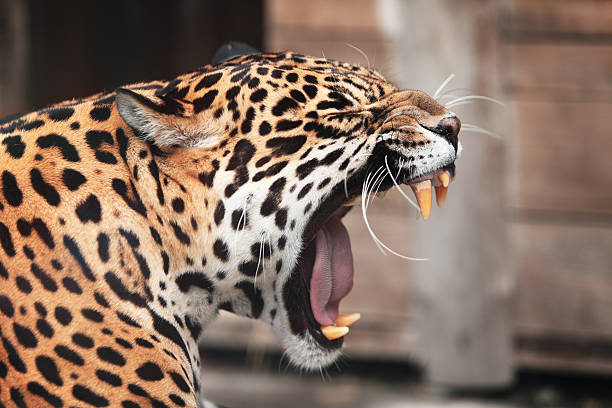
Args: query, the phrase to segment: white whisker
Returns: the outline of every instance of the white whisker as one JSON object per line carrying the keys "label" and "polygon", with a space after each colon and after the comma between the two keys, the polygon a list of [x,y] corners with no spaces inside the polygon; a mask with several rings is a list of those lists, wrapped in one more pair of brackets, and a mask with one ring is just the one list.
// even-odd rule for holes
{"label": "white whisker", "polygon": [[258,257],[258,261],[257,266],[255,271],[254,286],[256,286],[257,279],[260,265],[262,265],[262,273],[264,273],[264,261],[262,258],[263,249],[264,245],[263,246],[263,241],[265,234],[263,232],[259,234],[261,238],[260,243]]}
{"label": "white whisker", "polygon": [[367,63],[368,69],[369,71],[371,67],[370,62],[370,61],[366,53],[362,50],[356,46],[353,45],[349,43],[345,43],[345,45],[353,49],[361,54],[365,59]]}
{"label": "white whisker", "polygon": [[364,188],[362,192],[362,215],[367,228],[376,245],[381,251],[386,256],[385,249],[392,254],[399,257],[403,259],[415,261],[425,261],[429,259],[425,258],[419,258],[409,257],[401,254],[393,250],[386,245],[377,237],[372,228],[367,217],[367,213],[368,205],[366,201],[368,182],[370,177],[369,173],[364,184]]}
{"label": "white whisker", "polygon": [[488,135],[497,139],[502,139],[504,138],[500,135],[483,128],[479,127],[479,126],[467,123],[463,123],[465,124],[462,124],[461,131],[466,132],[478,133]]}
{"label": "white whisker", "polygon": [[[344,185],[345,197],[349,199],[348,190],[347,181],[350,164],[349,164],[344,171]],[[372,154],[368,153],[360,153],[352,158],[351,161],[364,156],[369,156]]]}
{"label": "white whisker", "polygon": [[452,72],[446,79],[439,87],[434,93],[433,96],[434,99],[437,99],[439,94],[441,93],[444,88],[455,76],[454,72],[453,74]]}
{"label": "white whisker", "polygon": [[[242,209],[241,215],[236,226],[236,230],[234,234],[234,240],[233,244],[235,249],[237,242],[237,238],[239,234],[243,232],[246,227],[246,207],[249,200],[249,196],[245,197],[245,198]],[[244,219],[244,223],[242,229],[241,228],[241,221],[242,223]]]}
{"label": "white whisker", "polygon": [[[396,188],[405,199],[419,212],[420,212],[420,208],[419,207],[401,188],[394,177],[392,176],[390,168],[388,164],[388,160],[386,155],[385,157],[385,164],[391,178]],[[398,171],[398,175],[399,177],[399,173]]]}
{"label": "white whisker", "polygon": [[458,107],[456,106],[466,105],[474,103],[474,101],[461,101],[463,102],[458,102],[452,105],[453,108]]}
{"label": "white whisker", "polygon": [[468,95],[466,96],[460,97],[452,100],[445,105],[448,108],[452,107],[452,106],[458,102],[475,99],[488,101],[505,107],[504,103],[494,98],[484,96],[480,95]]}
{"label": "white whisker", "polygon": [[455,97],[459,97],[459,95],[452,96],[451,94],[455,92],[461,91],[462,92],[468,92],[472,91],[471,89],[463,87],[459,88],[454,88],[447,90],[444,92],[438,95],[438,100],[443,98],[446,97],[450,97],[448,96],[455,98]]}
{"label": "white whisker", "polygon": [[380,167],[374,175],[375,179],[374,180],[371,184],[371,188],[368,194],[368,201],[367,199],[368,207],[373,199],[375,192],[374,193],[375,189],[377,191],[380,185],[386,176],[382,167]]}
{"label": "white whisker", "polygon": [[369,225],[369,222],[367,218],[367,212],[363,209],[367,209],[367,200],[368,192],[370,188],[370,179],[373,175],[369,172],[363,184],[361,200],[362,202],[362,216],[363,214],[365,224],[373,240],[377,247],[381,252],[382,254],[386,256],[386,252],[384,250],[380,245],[375,237],[375,235]]}

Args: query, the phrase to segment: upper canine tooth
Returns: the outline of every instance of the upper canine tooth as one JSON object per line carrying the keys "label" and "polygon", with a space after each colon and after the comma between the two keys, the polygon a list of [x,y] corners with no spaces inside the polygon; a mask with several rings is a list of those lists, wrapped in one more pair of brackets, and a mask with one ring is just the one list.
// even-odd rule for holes
{"label": "upper canine tooth", "polygon": [[427,180],[416,183],[410,185],[416,197],[421,213],[422,218],[426,221],[429,217],[431,212],[432,198],[432,185],[431,180]]}
{"label": "upper canine tooth", "polygon": [[345,336],[349,331],[349,327],[339,326],[322,326],[321,328],[322,332],[327,339],[332,340]]}
{"label": "upper canine tooth", "polygon": [[339,314],[336,320],[335,319],[335,324],[338,326],[346,326],[346,327],[350,326],[354,323],[359,320],[361,316],[360,313],[351,313],[349,314]]}
{"label": "upper canine tooth", "polygon": [[441,186],[437,186],[435,187],[436,195],[436,201],[438,206],[441,207],[445,201],[448,189],[446,186],[442,185]]}
{"label": "upper canine tooth", "polygon": [[448,172],[443,172],[438,175],[438,180],[442,183],[443,187],[448,187],[448,186],[450,182],[450,176]]}

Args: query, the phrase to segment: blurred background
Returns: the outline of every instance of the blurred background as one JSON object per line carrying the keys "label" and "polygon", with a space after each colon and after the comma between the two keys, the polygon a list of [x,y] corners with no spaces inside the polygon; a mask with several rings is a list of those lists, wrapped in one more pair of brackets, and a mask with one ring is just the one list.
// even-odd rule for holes
{"label": "blurred background", "polygon": [[[612,133],[612,0],[224,0],[72,1],[0,0],[0,116],[31,110],[50,103],[112,89],[125,83],[171,77],[208,63],[218,47],[229,40],[242,41],[266,51],[290,50],[374,67],[402,88],[417,88],[432,94],[451,76],[439,100],[451,106],[465,124],[460,137],[465,151],[457,163],[457,176],[444,207],[434,209],[431,220],[423,223],[397,192],[389,192],[384,200],[375,200],[367,215],[378,236],[393,249],[408,256],[429,258],[429,262],[409,262],[379,252],[366,229],[359,210],[349,213],[346,222],[352,238],[356,271],[354,292],[343,302],[342,311],[363,313],[346,340],[346,356],[327,372],[303,374],[289,367],[273,331],[263,324],[225,314],[207,329],[203,343],[204,385],[209,398],[232,407],[578,407],[612,407]],[[456,99],[480,94],[501,101],[503,105],[480,99]]]}

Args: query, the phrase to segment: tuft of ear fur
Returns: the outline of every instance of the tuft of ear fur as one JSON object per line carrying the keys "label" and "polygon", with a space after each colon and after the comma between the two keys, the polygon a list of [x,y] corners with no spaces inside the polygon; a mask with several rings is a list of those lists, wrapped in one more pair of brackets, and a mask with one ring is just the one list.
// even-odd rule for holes
{"label": "tuft of ear fur", "polygon": [[221,133],[217,131],[216,126],[211,122],[205,121],[193,114],[193,105],[189,102],[167,97],[160,97],[141,94],[126,88],[117,88],[116,93],[116,104],[120,115],[127,124],[134,129],[137,136],[144,140],[149,141],[160,147],[208,147],[217,143]]}

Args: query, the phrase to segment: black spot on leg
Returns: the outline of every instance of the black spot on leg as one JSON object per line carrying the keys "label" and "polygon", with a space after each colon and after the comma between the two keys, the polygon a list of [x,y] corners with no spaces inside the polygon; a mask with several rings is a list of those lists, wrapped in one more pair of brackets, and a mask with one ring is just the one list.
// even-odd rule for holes
{"label": "black spot on leg", "polygon": [[37,193],[47,201],[47,203],[53,206],[58,206],[60,202],[60,197],[57,191],[53,185],[46,182],[43,177],[39,169],[33,168],[30,172],[30,178],[32,186]]}
{"label": "black spot on leg", "polygon": [[51,383],[59,386],[63,386],[63,381],[61,377],[58,369],[53,359],[49,357],[44,355],[36,356],[35,363],[37,368],[44,378]]}
{"label": "black spot on leg", "polygon": [[110,116],[110,108],[108,107],[95,107],[89,113],[91,118],[96,121],[100,121],[100,122],[108,120]]}
{"label": "black spot on leg", "polygon": [[164,376],[163,372],[158,365],[152,362],[146,362],[136,369],[136,374],[142,379],[146,381],[157,381],[161,380]]}
{"label": "black spot on leg", "polygon": [[159,169],[156,161],[152,159],[149,163],[148,168],[150,173],[156,182],[156,190],[159,203],[163,206],[165,201],[163,190],[160,180]]}
{"label": "black spot on leg", "polygon": [[180,390],[186,393],[190,392],[190,388],[187,382],[183,377],[182,375],[173,371],[169,371],[168,373],[173,381],[177,386]]}
{"label": "black spot on leg", "polygon": [[38,396],[45,400],[49,405],[55,408],[60,408],[64,406],[64,404],[61,398],[49,392],[44,386],[37,382],[33,381],[27,383],[27,390],[33,395]]}
{"label": "black spot on leg", "polygon": [[124,366],[126,363],[125,357],[123,355],[112,348],[108,347],[99,347],[96,351],[98,356],[101,360],[117,366]]}
{"label": "black spot on leg", "polygon": [[77,262],[80,267],[83,274],[88,280],[94,282],[97,280],[93,274],[91,269],[85,260],[77,244],[74,239],[64,234],[64,238],[63,240],[64,244],[70,253]]}
{"label": "black spot on leg", "polygon": [[189,236],[182,230],[178,224],[172,221],[170,224],[172,226],[174,233],[178,240],[184,244],[189,246],[191,242]]}
{"label": "black spot on leg", "polygon": [[108,371],[100,369],[99,369],[95,371],[97,378],[104,382],[114,387],[118,387],[122,385],[122,381],[120,377]]}
{"label": "black spot on leg", "polygon": [[146,217],[147,212],[146,208],[142,202],[134,185],[130,181],[134,198],[129,197],[127,190],[127,186],[125,182],[120,179],[114,178],[112,181],[112,186],[115,191],[126,203],[131,208],[138,213],[144,217]]}
{"label": "black spot on leg", "polygon": [[100,222],[101,218],[101,208],[100,203],[98,199],[94,194],[90,194],[87,199],[79,204],[76,208],[76,213],[81,223],[85,224],[89,221],[96,223]]}
{"label": "black spot on leg", "polygon": [[10,393],[11,399],[15,404],[17,408],[27,408],[23,395],[19,389],[14,387],[10,387]]}
{"label": "black spot on leg", "polygon": [[32,292],[32,287],[30,281],[22,276],[17,276],[15,280],[16,282],[17,288],[23,293],[28,294]]}
{"label": "black spot on leg", "polygon": [[21,205],[23,198],[23,194],[18,186],[17,181],[14,174],[6,170],[2,174],[2,188],[3,194],[5,198],[10,205],[14,207]]}
{"label": "black spot on leg", "polygon": [[68,120],[74,113],[74,109],[69,107],[64,107],[66,108],[56,108],[47,112],[48,115],[50,119],[57,122],[64,121]]}
{"label": "black spot on leg", "polygon": [[70,348],[64,345],[57,345],[54,350],[58,356],[67,361],[71,363],[79,366],[83,366],[85,362],[83,358],[76,352]]}
{"label": "black spot on leg", "polygon": [[0,245],[8,256],[12,257],[16,255],[16,253],[10,231],[6,225],[0,221]]}
{"label": "black spot on leg", "polygon": [[182,213],[183,212],[185,207],[184,202],[181,198],[177,197],[178,198],[174,198],[171,203],[173,210],[178,213]]}
{"label": "black spot on leg", "polygon": [[51,292],[56,292],[58,288],[57,283],[52,279],[50,275],[43,270],[36,264],[32,263],[30,268],[32,273],[41,283],[44,289]]}
{"label": "black spot on leg", "polygon": [[111,152],[100,149],[103,144],[112,145],[114,144],[114,140],[110,132],[105,131],[95,130],[91,130],[86,132],[86,141],[90,148],[94,150],[96,159],[101,162],[109,164],[117,164],[117,159]]}
{"label": "black spot on leg", "polygon": [[109,401],[104,397],[95,393],[88,388],[79,384],[75,384],[72,389],[72,395],[77,399],[95,407],[104,407],[109,405]]}
{"label": "black spot on leg", "polygon": [[17,136],[12,136],[6,137],[2,140],[2,144],[6,146],[6,151],[12,158],[17,159],[22,157],[26,146],[19,135],[15,135]]}
{"label": "black spot on leg", "polygon": [[14,315],[14,308],[12,303],[8,297],[3,295],[0,295],[0,311],[6,316],[10,318]]}
{"label": "black spot on leg", "polygon": [[82,184],[86,182],[86,179],[79,171],[71,169],[65,169],[62,174],[62,180],[65,186],[71,191],[76,191]]}
{"label": "black spot on leg", "polygon": [[98,250],[98,254],[102,262],[106,263],[109,259],[109,236],[104,233],[99,233],[97,238]]}
{"label": "black spot on leg", "polygon": [[38,345],[38,341],[36,337],[32,331],[26,327],[14,322],[13,325],[15,336],[21,345],[26,348],[34,348]]}
{"label": "black spot on leg", "polygon": [[40,148],[45,149],[55,147],[59,149],[63,159],[72,162],[76,162],[81,161],[77,150],[65,137],[55,134],[50,134],[48,135],[39,137],[36,141],[37,144]]}

